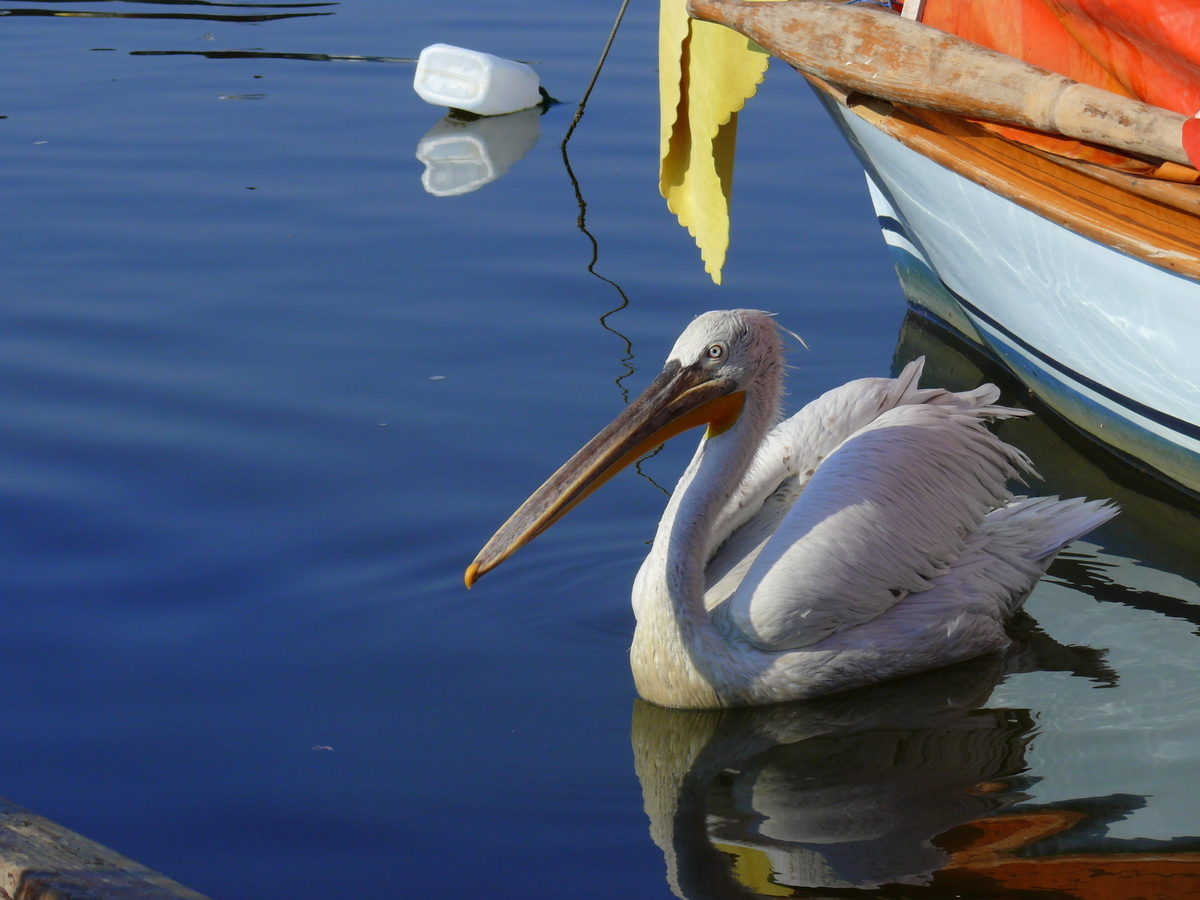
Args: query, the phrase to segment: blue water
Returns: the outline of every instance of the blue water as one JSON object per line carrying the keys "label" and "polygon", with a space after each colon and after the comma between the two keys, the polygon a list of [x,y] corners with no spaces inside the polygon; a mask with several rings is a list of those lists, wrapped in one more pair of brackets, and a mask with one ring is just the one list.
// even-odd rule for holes
{"label": "blue water", "polygon": [[[460,578],[475,552],[525,495],[650,380],[682,325],[703,309],[749,305],[774,310],[810,347],[794,351],[796,402],[856,376],[888,374],[895,356],[946,353],[945,379],[984,377],[912,320],[870,208],[861,171],[801,79],[778,64],[741,118],[730,257],[719,289],[657,193],[656,8],[633,5],[569,149],[599,260],[579,225],[580,207],[558,146],[608,33],[617,5],[356,0],[304,8],[36,1],[0,10],[0,542],[5,647],[0,696],[0,794],[213,897],[421,896],[670,897],[663,850],[653,843],[634,756],[654,743],[632,735],[629,583],[688,447],[675,446],[627,474],[467,594]],[[1129,510],[1039,587],[1028,608],[1059,643],[1106,649],[1118,681],[1043,669],[1007,677],[989,708],[1021,709],[1040,722],[1021,769],[1031,804],[1122,794],[1143,799],[1109,837],[1160,841],[1200,834],[1187,784],[1197,773],[1196,627],[1195,504],[1152,484],[1050,421],[1005,435],[1033,452],[1051,490],[1117,497]],[[501,178],[463,196],[437,197],[423,189],[416,144],[445,114],[414,96],[411,58],[438,40],[532,62],[558,104],[539,118],[540,141]],[[274,54],[381,57],[374,61],[283,58]]]}

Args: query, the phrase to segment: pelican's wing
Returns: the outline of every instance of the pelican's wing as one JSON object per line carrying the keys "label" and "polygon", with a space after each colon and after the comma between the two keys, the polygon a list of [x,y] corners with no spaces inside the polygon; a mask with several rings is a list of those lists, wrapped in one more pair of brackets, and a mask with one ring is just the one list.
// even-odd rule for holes
{"label": "pelican's wing", "polygon": [[821,464],[844,441],[888,411],[902,405],[927,404],[971,408],[992,405],[1000,392],[990,383],[970,392],[954,393],[939,389],[918,389],[918,382],[925,362],[923,357],[909,363],[896,379],[863,378],[826,392],[784,421],[766,437],[744,479],[713,526],[713,553],[706,571],[709,607],[726,599],[741,580],[757,552],[774,531]]}
{"label": "pelican's wing", "polygon": [[892,407],[848,438],[818,465],[802,493],[758,553],[719,614],[757,647],[766,650],[797,649],[880,615],[909,593],[925,590],[961,556],[988,513],[1013,499],[1005,482],[1033,469],[1025,455],[991,435],[984,424],[988,419],[1025,413],[989,405],[974,406],[960,395],[946,395]]}

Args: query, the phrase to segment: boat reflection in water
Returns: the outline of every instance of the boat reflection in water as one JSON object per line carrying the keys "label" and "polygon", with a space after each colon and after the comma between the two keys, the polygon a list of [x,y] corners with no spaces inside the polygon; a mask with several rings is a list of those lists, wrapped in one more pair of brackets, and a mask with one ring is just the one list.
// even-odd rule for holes
{"label": "boat reflection in water", "polygon": [[[1193,665],[1195,633],[1179,633],[1200,622],[1195,576],[1197,533],[1195,503],[1140,476],[1047,415],[1003,435],[1032,455],[1046,479],[1041,491],[1114,497],[1124,508],[1118,524],[1099,537],[1105,548],[1077,542],[1034,595],[1071,589],[1070,602],[1040,603],[1045,631],[1027,614],[1013,622],[1014,644],[1006,653],[820,700],[741,710],[678,712],[636,702],[631,736],[652,837],[665,855],[668,882],[679,897],[852,896],[865,889],[880,897],[1126,898],[1200,896],[1200,842],[1195,797],[1160,797],[1157,790],[1129,790],[1128,772],[1159,766],[1184,796],[1196,793],[1170,766],[1172,755],[1193,771],[1200,696],[1168,687]],[[896,365],[924,354],[930,383],[959,390],[996,377],[989,362],[924,320],[909,317],[902,332]],[[1068,645],[1050,636],[1078,622],[1081,604],[1090,604],[1098,622],[1125,615],[1118,641],[1101,625],[1093,635],[1111,649]],[[1153,677],[1139,659],[1121,671],[1131,646],[1153,657]],[[1148,812],[1148,831],[1131,837],[1113,826],[1139,824]],[[1113,775],[1110,756],[1123,753]],[[1162,644],[1164,628],[1175,643]]]}
{"label": "boat reflection in water", "polygon": [[437,123],[418,143],[416,157],[427,167],[421,177],[426,192],[440,197],[460,195],[474,191],[502,176],[536,144],[540,136],[540,117],[544,110],[539,106],[511,114],[482,117],[460,111],[453,111]]}

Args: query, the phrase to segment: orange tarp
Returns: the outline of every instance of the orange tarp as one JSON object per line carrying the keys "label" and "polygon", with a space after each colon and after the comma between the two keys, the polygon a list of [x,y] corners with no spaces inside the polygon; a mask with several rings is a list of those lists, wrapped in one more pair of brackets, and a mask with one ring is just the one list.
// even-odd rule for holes
{"label": "orange tarp", "polygon": [[[926,0],[921,17],[922,22],[1084,83],[1190,116],[1200,111],[1200,3],[1195,0]],[[1116,154],[1057,139],[996,127],[1004,135],[1058,152],[1125,168],[1136,168],[1138,164]]]}

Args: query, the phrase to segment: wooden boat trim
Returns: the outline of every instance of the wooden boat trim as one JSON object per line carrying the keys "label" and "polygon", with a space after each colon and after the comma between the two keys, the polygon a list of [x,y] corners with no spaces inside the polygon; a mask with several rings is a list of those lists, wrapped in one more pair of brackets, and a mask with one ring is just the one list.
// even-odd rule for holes
{"label": "wooden boat trim", "polygon": [[1185,209],[1190,206],[1200,212],[1200,186],[1163,183],[1155,187],[1144,184],[1152,179],[1138,179],[1108,169],[1102,178],[1093,170],[1102,168],[1072,161],[1072,165],[993,133],[962,117],[899,105],[845,89],[804,74],[814,86],[886,134],[947,169],[1067,229],[1147,263],[1194,280],[1200,280],[1200,216]]}
{"label": "wooden boat trim", "polygon": [[1030,150],[1069,168],[1079,171],[1128,191],[1190,214],[1200,215],[1200,186],[1190,183],[1183,184],[1152,177],[1144,177],[1096,163],[1058,156],[1031,146]]}

